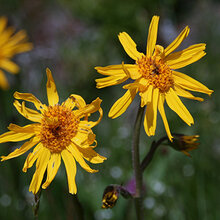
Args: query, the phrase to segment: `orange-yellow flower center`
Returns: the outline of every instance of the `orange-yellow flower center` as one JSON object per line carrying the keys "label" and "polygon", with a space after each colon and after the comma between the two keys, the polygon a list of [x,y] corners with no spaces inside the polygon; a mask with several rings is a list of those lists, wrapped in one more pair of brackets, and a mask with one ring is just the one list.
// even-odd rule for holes
{"label": "orange-yellow flower center", "polygon": [[40,133],[41,143],[53,153],[58,153],[65,149],[71,142],[71,139],[75,136],[77,132],[80,119],[74,115],[73,111],[64,106],[56,105],[54,106],[49,106],[47,110],[47,111],[44,112],[42,121],[41,122],[41,129]]}
{"label": "orange-yellow flower center", "polygon": [[153,86],[154,88],[158,88],[162,93],[168,91],[170,87],[171,87],[174,85],[174,81],[172,75],[172,71],[166,63],[162,60],[160,56],[154,56],[150,57],[144,56],[142,58],[137,61],[138,69],[144,78],[148,80],[148,84]]}

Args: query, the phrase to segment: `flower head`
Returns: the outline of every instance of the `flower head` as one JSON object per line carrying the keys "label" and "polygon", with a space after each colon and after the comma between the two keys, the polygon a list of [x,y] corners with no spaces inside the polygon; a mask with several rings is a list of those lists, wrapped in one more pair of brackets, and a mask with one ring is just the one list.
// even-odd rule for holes
{"label": "flower head", "polygon": [[190,157],[189,151],[191,151],[198,148],[199,143],[196,141],[198,141],[199,135],[195,135],[189,136],[181,134],[173,134],[173,142],[171,142],[169,143],[172,148],[185,154],[185,155]]}
{"label": "flower head", "polygon": [[32,43],[27,42],[27,35],[25,31],[23,30],[20,31],[15,34],[14,33],[15,31],[13,27],[6,28],[7,21],[6,17],[0,17],[0,69],[0,88],[5,89],[7,89],[9,86],[8,82],[3,71],[1,70],[5,70],[10,73],[15,74],[19,72],[19,66],[10,60],[14,55],[31,50],[33,47]]}
{"label": "flower head", "polygon": [[[38,192],[42,182],[44,174],[47,170],[47,177],[42,186],[44,189],[48,187],[56,175],[61,163],[61,158],[63,160],[66,170],[68,180],[69,192],[75,194],[77,190],[75,182],[76,168],[76,160],[82,168],[91,173],[97,172],[99,170],[94,170],[84,161],[86,160],[94,164],[103,162],[106,158],[100,155],[93,150],[97,144],[95,135],[92,131],[92,127],[96,126],[101,120],[103,113],[100,105],[102,101],[98,98],[90,104],[86,104],[84,100],[81,96],[73,94],[69,96],[69,98],[61,104],[58,104],[59,98],[53,78],[49,69],[47,69],[47,94],[49,106],[43,104],[33,95],[29,93],[23,93],[15,92],[14,95],[15,98],[14,105],[20,114],[34,123],[21,127],[11,123],[8,128],[10,131],[0,135],[0,143],[9,142],[16,142],[31,139],[26,142],[18,149],[15,150],[7,156],[2,156],[2,161],[17,157],[23,154],[34,147],[33,151],[29,153],[23,167],[23,171],[26,172],[36,161],[36,169],[31,182],[29,190],[35,194]],[[100,115],[98,121],[89,121],[88,119],[91,114],[96,112],[98,111]],[[38,111],[29,108],[25,106],[25,101],[33,103]],[[21,103],[17,100],[25,100]]]}
{"label": "flower head", "polygon": [[102,207],[103,209],[112,208],[115,206],[118,199],[120,195],[127,199],[132,197],[132,194],[126,189],[128,188],[121,186],[123,185],[111,184],[106,187],[103,193],[102,204],[103,202]]}
{"label": "flower head", "polygon": [[207,87],[190,77],[175,70],[186,66],[202,58],[205,54],[204,50],[206,45],[202,43],[193,45],[181,51],[174,52],[188,35],[189,33],[189,27],[187,26],[169,46],[165,48],[156,44],[159,19],[159,16],[153,16],[152,20],[150,24],[147,42],[146,54],[137,51],[135,43],[127,33],[123,32],[118,35],[119,39],[126,52],[131,58],[135,60],[135,64],[126,64],[114,65],[103,67],[96,67],[95,69],[101,74],[108,77],[96,79],[97,84],[97,88],[103,88],[109,86],[120,84],[130,78],[134,80],[134,82],[122,87],[128,91],[120,98],[116,101],[110,110],[108,117],[115,118],[124,113],[135,97],[138,92],[141,99],[141,107],[147,106],[144,121],[144,127],[147,135],[151,136],[155,134],[157,117],[157,113],[158,109],[162,119],[169,139],[172,140],[172,136],[169,127],[164,108],[164,103],[165,101],[172,110],[178,114],[181,119],[189,125],[193,124],[194,121],[191,115],[178,96],[200,101],[204,101],[202,98],[193,96],[188,90],[204,93],[210,95],[213,91],[208,89]]}
{"label": "flower head", "polygon": [[115,205],[118,199],[120,193],[120,189],[119,189],[118,185],[110,185],[106,187],[103,193],[102,203],[102,208],[106,209],[109,208],[113,208]]}

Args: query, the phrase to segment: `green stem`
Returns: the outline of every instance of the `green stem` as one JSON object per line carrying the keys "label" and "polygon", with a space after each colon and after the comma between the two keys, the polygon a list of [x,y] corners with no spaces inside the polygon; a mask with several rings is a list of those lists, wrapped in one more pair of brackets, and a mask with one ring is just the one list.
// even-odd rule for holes
{"label": "green stem", "polygon": [[138,111],[134,127],[134,133],[132,145],[132,152],[133,166],[135,179],[136,185],[136,193],[134,197],[135,207],[136,211],[137,219],[140,220],[143,218],[141,217],[142,211],[142,173],[140,163],[139,150],[139,146],[140,128],[143,116],[144,110],[145,109],[140,106]]}
{"label": "green stem", "polygon": [[34,195],[35,203],[33,213],[34,211],[34,219],[37,220],[38,220],[38,214],[40,203],[41,191],[42,191],[40,186],[39,192],[38,190],[37,194]]}
{"label": "green stem", "polygon": [[148,153],[144,159],[143,160],[141,164],[141,167],[142,173],[150,163],[152,161],[154,154],[157,149],[162,143],[163,142],[166,140],[168,140],[167,136],[165,136],[163,137],[156,142],[154,141],[152,142],[151,147]]}

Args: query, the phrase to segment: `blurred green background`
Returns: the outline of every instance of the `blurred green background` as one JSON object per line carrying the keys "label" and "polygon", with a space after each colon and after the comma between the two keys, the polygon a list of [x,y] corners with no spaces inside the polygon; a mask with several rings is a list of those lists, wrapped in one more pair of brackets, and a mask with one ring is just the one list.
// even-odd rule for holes
{"label": "blurred green background", "polygon": [[[191,31],[188,37],[181,46],[180,50],[194,43],[207,43],[207,55],[199,61],[180,70],[203,83],[215,91],[211,97],[200,95],[205,99],[204,103],[182,99],[184,103],[192,114],[195,120],[195,125],[189,127],[181,121],[176,114],[166,107],[166,111],[172,133],[177,132],[189,135],[200,134],[200,148],[192,152],[192,158],[188,158],[183,154],[166,147],[161,147],[157,152],[152,162],[144,174],[145,191],[144,198],[144,210],[145,219],[184,220],[220,220],[219,204],[220,132],[220,114],[219,110],[220,80],[220,1],[194,0],[129,0],[125,1],[115,0],[71,0],[39,0],[35,1],[25,0],[0,0],[0,14],[8,17],[10,25],[15,26],[17,30],[23,29],[27,30],[30,40],[34,45],[34,49],[30,52],[18,55],[13,59],[21,68],[21,72],[15,76],[7,74],[11,87],[8,91],[0,91],[0,133],[6,132],[9,123],[15,123],[23,126],[30,122],[17,113],[13,105],[13,95],[15,91],[32,93],[46,104],[46,77],[45,70],[48,66],[53,74],[61,100],[65,100],[71,93],[79,94],[89,103],[97,97],[103,99],[102,105],[104,112],[103,120],[94,130],[97,136],[98,143],[97,152],[109,158],[103,164],[90,166],[101,171],[95,174],[89,174],[78,165],[76,181],[78,189],[78,198],[83,208],[86,219],[92,220],[135,219],[134,207],[132,201],[120,198],[114,208],[106,210],[101,209],[102,194],[105,187],[110,184],[124,184],[132,178],[131,147],[132,131],[139,100],[138,95],[125,114],[114,120],[108,118],[107,113],[112,105],[124,92],[120,85],[99,90],[95,88],[95,79],[101,77],[94,69],[95,66],[104,66],[112,64],[127,63],[133,63],[123,49],[117,37],[118,32],[127,31],[137,44],[139,51],[145,52],[148,26],[153,15],[160,15],[158,43],[167,46],[187,24],[191,27]],[[21,171],[26,155],[18,157],[0,164],[0,219],[33,219],[32,207],[33,201],[33,195],[27,190],[35,168],[30,169],[26,174]],[[73,196],[68,193],[67,180],[63,164],[56,177],[47,190],[43,190],[39,213],[39,219],[77,219]],[[160,117],[158,117],[157,133],[155,137],[148,138],[142,127],[141,144],[141,159],[148,153],[150,143],[166,134]],[[0,155],[7,155],[13,148],[20,147],[22,143],[9,143],[0,145]]]}

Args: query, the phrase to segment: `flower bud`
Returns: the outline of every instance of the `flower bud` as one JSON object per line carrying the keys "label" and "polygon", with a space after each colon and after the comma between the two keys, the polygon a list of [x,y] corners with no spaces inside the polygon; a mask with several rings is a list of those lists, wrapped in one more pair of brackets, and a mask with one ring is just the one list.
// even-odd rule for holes
{"label": "flower bud", "polygon": [[173,142],[169,142],[169,145],[174,149],[178,151],[180,151],[186,155],[190,157],[192,156],[189,153],[189,151],[191,151],[198,148],[196,147],[200,144],[196,141],[198,141],[199,135],[195,135],[189,136],[181,134],[173,134]]}

